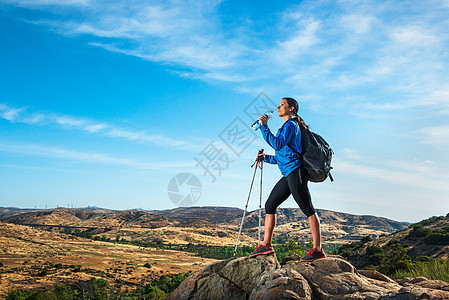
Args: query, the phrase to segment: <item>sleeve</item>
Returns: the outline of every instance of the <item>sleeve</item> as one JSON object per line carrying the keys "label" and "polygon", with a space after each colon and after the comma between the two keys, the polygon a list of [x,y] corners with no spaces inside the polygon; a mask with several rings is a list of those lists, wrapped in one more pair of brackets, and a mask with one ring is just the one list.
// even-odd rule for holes
{"label": "sleeve", "polygon": [[278,151],[290,142],[295,132],[295,128],[293,124],[291,122],[287,122],[282,128],[277,137],[272,134],[267,124],[261,126],[261,132],[265,140],[274,150]]}
{"label": "sleeve", "polygon": [[271,155],[267,155],[266,153],[264,160],[264,162],[266,162],[270,164],[277,164],[277,160],[275,156]]}

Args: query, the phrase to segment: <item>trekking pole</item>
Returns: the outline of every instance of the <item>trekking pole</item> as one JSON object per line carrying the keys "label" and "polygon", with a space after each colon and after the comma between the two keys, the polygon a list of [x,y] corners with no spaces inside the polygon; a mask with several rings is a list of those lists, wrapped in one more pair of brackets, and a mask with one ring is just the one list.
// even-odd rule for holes
{"label": "trekking pole", "polygon": [[[258,157],[251,167],[253,167],[255,164],[255,167],[251,183],[247,200],[246,204],[242,218],[241,223],[238,234],[237,241],[235,247],[233,256],[235,256],[237,249],[241,233],[244,220],[249,202],[250,197],[255,176],[258,166],[259,162],[261,161]],[[260,151],[259,149],[259,153],[263,153],[263,149],[261,149]],[[260,240],[260,235],[259,238]]]}
{"label": "trekking pole", "polygon": [[[261,211],[262,193],[262,186],[263,168],[263,158],[260,163],[261,174],[260,181],[260,193],[259,210],[259,221],[258,238],[258,245],[260,245],[261,235]],[[263,150],[262,148],[262,152],[263,154]]]}

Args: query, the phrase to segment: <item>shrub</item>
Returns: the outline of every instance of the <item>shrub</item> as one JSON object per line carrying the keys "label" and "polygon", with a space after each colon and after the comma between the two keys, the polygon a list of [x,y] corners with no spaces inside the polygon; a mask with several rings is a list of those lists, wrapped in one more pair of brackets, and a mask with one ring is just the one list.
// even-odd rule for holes
{"label": "shrub", "polygon": [[385,255],[382,251],[382,253],[377,253],[369,256],[368,259],[369,264],[376,266],[380,264],[385,257]]}
{"label": "shrub", "polygon": [[[151,285],[147,285],[145,288],[144,292],[146,297],[144,298],[149,299],[164,299],[167,295],[165,292],[156,286]],[[147,297],[149,298],[146,298]]]}
{"label": "shrub", "polygon": [[395,239],[393,239],[389,241],[387,245],[390,246],[394,245],[395,244],[399,244],[399,240]]}
{"label": "shrub", "polygon": [[428,261],[432,261],[432,258],[428,256],[419,256],[421,257],[417,257],[416,260],[416,261],[423,262]]}
{"label": "shrub", "polygon": [[84,295],[88,295],[93,299],[99,300],[108,299],[107,290],[109,283],[108,281],[102,278],[96,279],[97,278],[92,278],[89,280],[84,280],[86,281],[81,280],[76,283],[72,285],[72,289],[77,291],[77,293]]}
{"label": "shrub", "polygon": [[301,256],[303,255],[304,247],[303,245],[299,243],[292,239],[291,239],[287,245],[288,254],[287,255],[295,253]]}
{"label": "shrub", "polygon": [[163,275],[157,280],[153,281],[145,287],[145,293],[147,293],[147,288],[149,289],[152,287],[156,287],[166,293],[170,293],[176,289],[181,283],[182,281],[190,275],[190,272],[189,272],[185,274],[184,275],[180,273],[176,274],[171,277],[170,277]]}
{"label": "shrub", "polygon": [[412,264],[410,257],[406,254],[406,250],[398,243],[391,244],[391,249],[388,253],[382,260],[381,264],[379,267],[379,271],[387,275],[393,275],[396,271],[401,270],[406,270],[413,265]]}
{"label": "shrub", "polygon": [[379,246],[374,245],[372,246],[368,246],[366,250],[367,259],[367,263],[373,265],[377,266],[377,265],[381,264],[382,260],[385,258],[385,254],[383,249]]}
{"label": "shrub", "polygon": [[341,255],[346,258],[347,258],[353,255],[355,253],[350,250],[345,250],[341,252],[340,251],[340,255]]}
{"label": "shrub", "polygon": [[54,288],[54,293],[57,297],[58,300],[69,300],[76,299],[76,298],[78,294],[76,290],[73,290],[66,286],[62,285],[55,285]]}
{"label": "shrub", "polygon": [[369,236],[366,236],[360,240],[362,243],[366,243],[372,241],[373,241],[372,237],[368,235]]}
{"label": "shrub", "polygon": [[74,265],[73,272],[80,272],[81,270],[81,265],[76,265],[75,267]]}
{"label": "shrub", "polygon": [[437,230],[430,232],[427,236],[423,241],[427,244],[436,245],[449,245],[449,233],[443,233],[442,230]]}
{"label": "shrub", "polygon": [[424,220],[416,224],[422,224],[424,226],[430,225],[440,220],[444,219],[444,217],[442,216],[438,217],[434,216],[435,217],[432,217],[426,220]]}
{"label": "shrub", "polygon": [[424,226],[420,223],[416,223],[418,224],[413,225],[412,230],[407,236],[407,238],[422,237],[426,237],[431,230],[428,228],[422,227]]}
{"label": "shrub", "polygon": [[356,247],[354,243],[349,243],[351,244],[345,244],[341,246],[340,247],[336,253],[346,258],[348,258],[354,254],[353,250],[354,251]]}
{"label": "shrub", "polygon": [[10,292],[9,292],[6,298],[6,300],[59,300],[59,299],[56,294],[50,293],[45,293],[47,292],[41,290],[33,291],[22,291],[14,290]]}
{"label": "shrub", "polygon": [[[47,292],[41,290],[35,291],[22,291],[14,290],[9,292],[6,298],[8,300],[82,300],[125,299],[133,300],[131,299],[164,299],[168,293],[176,289],[179,285],[190,273],[183,274],[179,273],[171,277],[163,276],[158,280],[152,282],[144,288],[139,287],[133,292],[121,292],[110,288],[107,280],[100,278],[92,278],[89,280],[80,280],[71,286],[55,285],[53,291]],[[116,287],[120,288],[120,284],[126,284],[122,281],[116,280]]]}
{"label": "shrub", "polygon": [[449,225],[447,225],[442,227],[439,229],[446,233],[449,233]]}
{"label": "shrub", "polygon": [[379,246],[375,245],[371,245],[373,246],[368,246],[366,249],[367,260],[369,264],[374,265],[378,265],[381,263],[385,256],[384,250]]}
{"label": "shrub", "polygon": [[384,251],[381,247],[376,245],[371,245],[373,246],[368,246],[366,250],[366,253],[369,255],[373,255],[379,253],[384,253]]}
{"label": "shrub", "polygon": [[6,300],[24,300],[28,298],[32,295],[33,292],[31,291],[23,291],[13,290],[9,292],[6,298]]}

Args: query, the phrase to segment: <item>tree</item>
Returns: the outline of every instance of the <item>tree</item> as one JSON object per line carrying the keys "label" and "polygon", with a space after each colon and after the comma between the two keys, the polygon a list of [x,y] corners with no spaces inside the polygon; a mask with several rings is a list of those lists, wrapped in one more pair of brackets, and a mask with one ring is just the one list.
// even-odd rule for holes
{"label": "tree", "polygon": [[287,249],[288,251],[287,255],[289,255],[295,253],[301,256],[303,255],[304,247],[302,244],[300,244],[294,240],[292,238],[287,245]]}
{"label": "tree", "polygon": [[408,270],[412,265],[411,258],[406,254],[406,249],[402,247],[399,243],[391,243],[390,245],[391,249],[383,259],[379,268],[379,271],[387,275],[393,275],[396,271],[401,270]]}
{"label": "tree", "polygon": [[372,237],[368,235],[369,236],[366,236],[360,240],[362,243],[366,243],[372,241],[373,241]]}

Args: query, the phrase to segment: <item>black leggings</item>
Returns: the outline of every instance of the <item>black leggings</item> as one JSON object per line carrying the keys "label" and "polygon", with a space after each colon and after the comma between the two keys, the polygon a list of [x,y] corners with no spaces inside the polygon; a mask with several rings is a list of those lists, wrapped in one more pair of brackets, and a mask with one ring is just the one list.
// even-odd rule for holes
{"label": "black leggings", "polygon": [[268,199],[265,204],[265,209],[267,214],[276,214],[276,208],[281,204],[292,194],[294,199],[304,214],[309,217],[315,213],[314,207],[311,202],[311,198],[307,183],[309,178],[307,172],[302,165],[293,171],[286,177],[282,177],[273,188]]}

